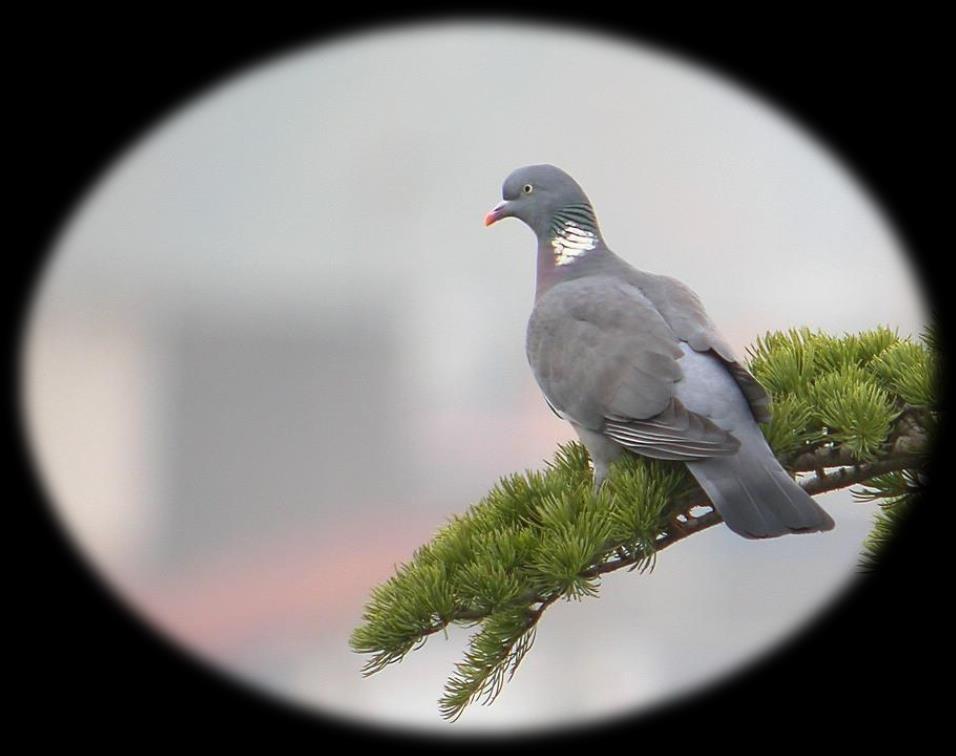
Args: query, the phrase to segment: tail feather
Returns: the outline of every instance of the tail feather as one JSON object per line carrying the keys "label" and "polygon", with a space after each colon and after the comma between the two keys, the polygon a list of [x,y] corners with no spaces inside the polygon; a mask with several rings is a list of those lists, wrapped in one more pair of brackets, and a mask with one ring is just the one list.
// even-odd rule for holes
{"label": "tail feather", "polygon": [[747,538],[769,538],[791,533],[827,531],[834,527],[834,521],[805,491],[791,479],[765,444],[744,443],[736,455],[725,457],[716,457],[687,463],[688,468],[700,484],[730,529]]}

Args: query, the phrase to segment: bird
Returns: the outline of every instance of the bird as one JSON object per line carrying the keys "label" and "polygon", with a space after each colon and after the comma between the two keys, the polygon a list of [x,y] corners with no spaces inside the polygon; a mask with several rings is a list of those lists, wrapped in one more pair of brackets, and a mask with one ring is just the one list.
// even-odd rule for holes
{"label": "bird", "polygon": [[830,531],[835,525],[830,515],[792,479],[774,456],[758,424],[771,420],[771,396],[736,355],[705,310],[696,292],[674,277],[639,270],[613,252],[604,241],[593,206],[582,188],[568,173],[549,163],[518,168],[509,174],[502,185],[502,200],[485,216],[485,227],[509,217],[523,221],[537,236],[536,296],[526,329],[526,352],[534,377],[553,413],[570,423],[587,452],[593,468],[595,492],[600,490],[613,462],[626,453],[684,462],[730,530],[748,539],[774,538],[785,534]]}

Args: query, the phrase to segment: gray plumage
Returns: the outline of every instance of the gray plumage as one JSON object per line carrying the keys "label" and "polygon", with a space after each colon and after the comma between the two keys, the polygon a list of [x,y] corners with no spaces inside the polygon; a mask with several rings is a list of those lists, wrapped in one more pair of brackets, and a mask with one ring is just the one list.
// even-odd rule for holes
{"label": "gray plumage", "polygon": [[597,488],[604,482],[610,463],[625,451],[661,459],[684,461],[731,529],[748,538],[774,537],[788,533],[829,530],[835,525],[827,513],[789,477],[770,451],[757,423],[770,420],[770,397],[717,331],[694,292],[675,279],[638,270],[613,253],[605,244],[589,199],[571,177],[552,165],[538,165],[517,169],[504,181],[502,201],[486,217],[486,226],[506,217],[517,217],[531,227],[538,239],[537,284],[535,303],[527,328],[527,357],[550,408],[571,424],[591,456]]}

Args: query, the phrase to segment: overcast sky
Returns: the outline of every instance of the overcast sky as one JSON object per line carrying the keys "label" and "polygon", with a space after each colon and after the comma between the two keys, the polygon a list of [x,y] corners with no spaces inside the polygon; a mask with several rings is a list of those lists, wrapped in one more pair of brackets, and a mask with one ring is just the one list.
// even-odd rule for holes
{"label": "overcast sky", "polygon": [[[704,68],[638,45],[553,28],[472,23],[406,27],[292,51],[238,74],[177,109],[108,167],[65,228],[38,295],[28,349],[28,417],[37,456],[65,523],[103,573],[149,621],[229,671],[296,701],[377,721],[444,728],[434,703],[463,648],[464,632],[433,641],[406,661],[366,681],[345,642],[371,587],[454,513],[478,499],[500,475],[539,465],[571,431],[547,411],[524,359],[524,330],[533,294],[534,236],[515,220],[484,229],[481,217],[499,200],[502,179],[517,166],[550,161],[571,173],[591,197],[609,246],[639,268],[676,276],[694,288],[738,352],[767,330],[806,325],[839,334],[886,324],[906,335],[919,333],[925,313],[903,249],[870,195],[822,144],[778,110]],[[466,711],[456,730],[534,725],[598,716],[676,694],[767,650],[839,595],[850,579],[874,509],[843,494],[823,498],[838,524],[833,533],[752,543],[715,528],[664,554],[654,575],[611,575],[599,600],[556,606],[546,616],[535,648],[494,707]],[[199,478],[238,463],[196,442],[201,466],[173,475],[169,455],[205,431],[172,423],[179,384],[206,366],[211,397],[239,380],[212,357],[225,335],[236,344],[271,344],[288,337],[338,370],[317,373],[323,384],[293,381],[298,363],[281,351],[262,352],[260,377],[224,413],[254,405],[263,384],[288,397],[289,406],[381,403],[391,414],[392,435],[377,448],[365,434],[331,433],[320,416],[296,441],[322,455],[378,459],[378,483],[349,500],[355,479],[325,471],[322,490],[284,450],[239,460],[263,485],[310,491],[309,528],[270,512],[268,534],[244,536],[241,549],[211,540],[170,588],[141,557],[186,534],[159,528],[187,477],[205,492],[188,506],[207,511],[210,531],[263,517],[261,500],[221,507]],[[263,595],[291,590],[276,553],[297,587],[280,624],[239,589],[228,613],[199,594],[261,575]],[[357,394],[379,357],[389,381]],[[582,650],[578,637],[602,631],[602,643]],[[353,570],[338,574],[343,542]],[[288,436],[278,431],[268,448],[281,450]],[[388,531],[367,544],[369,523]],[[408,456],[390,466],[391,445]]]}

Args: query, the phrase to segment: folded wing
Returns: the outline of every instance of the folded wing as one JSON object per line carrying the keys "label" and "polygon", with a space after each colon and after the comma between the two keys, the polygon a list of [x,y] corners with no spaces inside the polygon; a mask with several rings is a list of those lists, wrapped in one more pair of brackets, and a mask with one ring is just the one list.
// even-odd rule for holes
{"label": "folded wing", "polygon": [[648,298],[638,289],[616,279],[595,276],[571,281],[553,287],[538,301],[528,327],[528,357],[535,376],[550,405],[562,416],[589,430],[599,432],[630,450],[652,457],[684,461],[732,454],[740,447],[736,439],[707,418],[688,409],[675,397],[675,385],[683,376],[679,361],[683,354],[674,332]]}

